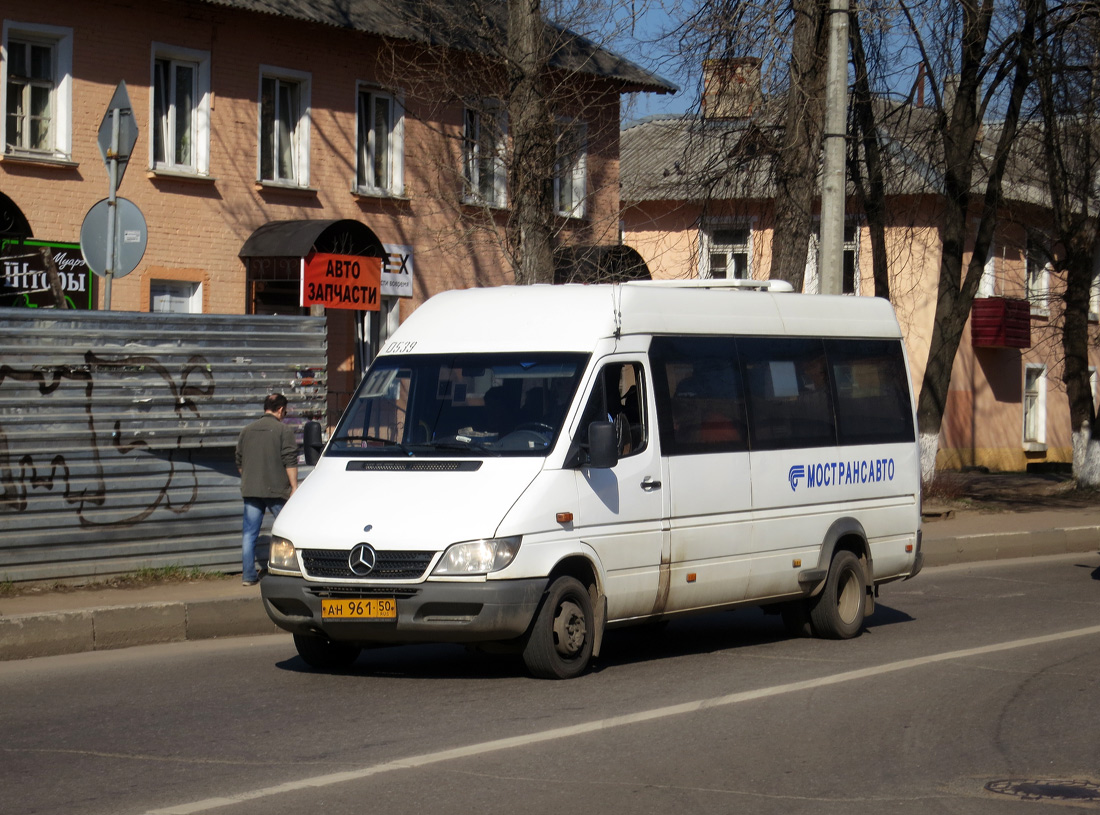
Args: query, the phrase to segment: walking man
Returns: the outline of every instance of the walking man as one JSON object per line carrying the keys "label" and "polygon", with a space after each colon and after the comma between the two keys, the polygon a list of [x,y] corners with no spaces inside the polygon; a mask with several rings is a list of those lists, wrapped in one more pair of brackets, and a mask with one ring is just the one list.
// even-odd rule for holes
{"label": "walking man", "polygon": [[282,422],[287,414],[288,399],[283,394],[271,394],[264,401],[264,416],[245,427],[239,435],[235,453],[236,464],[241,477],[241,492],[243,500],[242,562],[242,581],[245,586],[255,586],[259,579],[255,561],[255,547],[265,510],[269,510],[275,518],[297,486],[297,447],[293,429]]}

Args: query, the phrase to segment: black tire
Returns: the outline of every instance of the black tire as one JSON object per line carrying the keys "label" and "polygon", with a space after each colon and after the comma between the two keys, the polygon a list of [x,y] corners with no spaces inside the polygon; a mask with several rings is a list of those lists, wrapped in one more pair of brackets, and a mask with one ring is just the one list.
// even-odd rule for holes
{"label": "black tire", "polygon": [[865,616],[866,584],[863,567],[859,559],[851,551],[841,550],[834,555],[824,587],[820,594],[811,601],[810,620],[815,635],[826,639],[848,639],[857,636],[862,628]]}
{"label": "black tire", "polygon": [[293,640],[299,655],[309,666],[321,670],[343,670],[349,668],[356,660],[362,650],[357,646],[346,643],[338,643],[319,636],[293,634]]}
{"label": "black tire", "polygon": [[539,678],[564,679],[576,677],[586,669],[592,654],[594,632],[594,617],[591,598],[586,587],[573,577],[560,577],[551,584],[529,631],[523,652],[524,662],[532,675]]}

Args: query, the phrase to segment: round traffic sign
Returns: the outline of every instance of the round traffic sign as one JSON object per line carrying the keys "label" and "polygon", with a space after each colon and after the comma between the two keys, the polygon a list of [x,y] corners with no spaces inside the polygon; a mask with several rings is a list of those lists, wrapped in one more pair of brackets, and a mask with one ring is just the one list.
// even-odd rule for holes
{"label": "round traffic sign", "polygon": [[136,268],[144,254],[147,243],[147,228],[145,219],[137,205],[125,198],[116,197],[115,235],[108,236],[109,199],[104,199],[96,203],[88,212],[82,224],[80,234],[80,247],[87,265],[98,275],[102,276],[106,274],[108,241],[113,239],[115,247],[113,277],[118,278],[130,273]]}

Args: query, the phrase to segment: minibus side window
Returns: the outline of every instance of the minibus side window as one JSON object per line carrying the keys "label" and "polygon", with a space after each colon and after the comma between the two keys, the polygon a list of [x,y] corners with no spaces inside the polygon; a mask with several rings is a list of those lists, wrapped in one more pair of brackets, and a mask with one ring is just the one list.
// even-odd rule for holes
{"label": "minibus side window", "polygon": [[770,450],[833,446],[837,444],[834,418],[833,399],[823,341],[815,338],[742,338],[738,342],[744,373],[744,381],[749,411],[749,427],[752,450]]}
{"label": "minibus side window", "polygon": [[848,445],[914,442],[915,438],[911,400],[900,341],[886,340],[826,340],[826,347],[837,397],[837,425],[839,444]]}
{"label": "minibus side window", "polygon": [[747,450],[747,431],[743,390],[738,365],[736,340],[728,337],[657,337],[651,343],[650,354],[654,376],[662,450],[665,455],[683,455]]}
{"label": "minibus side window", "polygon": [[611,363],[602,369],[583,413],[579,431],[580,441],[587,443],[588,426],[595,421],[611,421],[615,423],[618,439],[619,459],[642,452],[648,444],[648,434],[645,419],[646,415],[644,377],[642,366],[638,363]]}

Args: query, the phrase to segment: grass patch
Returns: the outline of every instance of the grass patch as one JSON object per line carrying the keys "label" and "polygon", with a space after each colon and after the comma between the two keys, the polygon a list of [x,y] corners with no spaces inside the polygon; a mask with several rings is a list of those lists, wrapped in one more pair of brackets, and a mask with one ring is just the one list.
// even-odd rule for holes
{"label": "grass patch", "polygon": [[922,495],[925,502],[934,501],[951,503],[961,501],[968,498],[966,481],[961,474],[948,471],[939,471],[931,481],[922,484]]}
{"label": "grass patch", "polygon": [[229,579],[223,572],[201,570],[195,567],[186,567],[178,565],[169,565],[161,567],[147,567],[123,574],[98,578],[93,581],[76,584],[53,581],[45,581],[13,583],[9,580],[0,582],[0,597],[14,597],[43,594],[49,592],[75,592],[108,588],[117,589],[141,588],[168,584]]}

